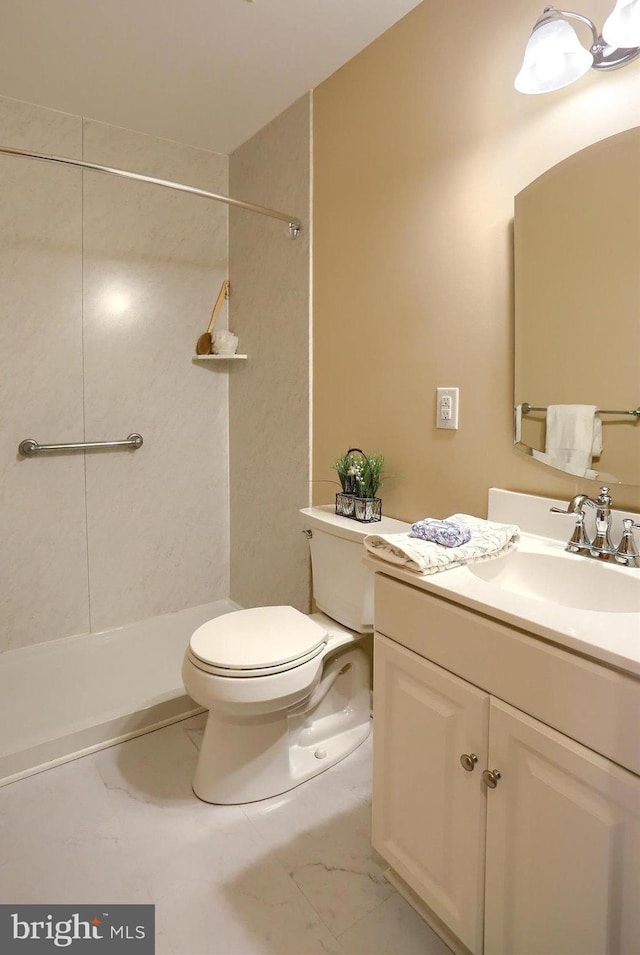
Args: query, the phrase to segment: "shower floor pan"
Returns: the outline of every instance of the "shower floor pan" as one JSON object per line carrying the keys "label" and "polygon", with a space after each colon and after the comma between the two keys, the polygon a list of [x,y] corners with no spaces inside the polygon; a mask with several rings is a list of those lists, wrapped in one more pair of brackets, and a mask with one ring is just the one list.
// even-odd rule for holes
{"label": "shower floor pan", "polygon": [[205,621],[239,608],[232,601],[224,600],[144,620],[107,631],[72,636],[0,654],[0,786],[185,718],[202,710],[185,692],[181,678],[182,660],[192,632]]}

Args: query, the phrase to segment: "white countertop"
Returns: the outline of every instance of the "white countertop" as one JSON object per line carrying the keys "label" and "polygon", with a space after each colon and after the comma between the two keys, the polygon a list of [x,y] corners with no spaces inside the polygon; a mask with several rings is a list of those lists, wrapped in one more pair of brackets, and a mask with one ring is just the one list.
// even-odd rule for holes
{"label": "white countertop", "polygon": [[[567,649],[640,677],[640,569],[621,567],[565,552],[565,542],[523,532],[517,548],[517,554],[540,555],[541,565],[545,556],[551,559],[551,600],[527,593],[526,577],[516,592],[501,585],[497,567],[495,579],[486,570],[493,561],[460,567],[429,575],[420,575],[366,553],[364,563],[369,569],[407,583],[414,587],[504,622]],[[550,500],[539,498],[547,511]],[[566,518],[561,517],[561,528],[567,528]],[[500,516],[493,513],[491,518],[500,520]],[[508,562],[509,556],[497,560]],[[617,599],[618,591],[624,599]],[[533,558],[525,557],[523,563]]]}

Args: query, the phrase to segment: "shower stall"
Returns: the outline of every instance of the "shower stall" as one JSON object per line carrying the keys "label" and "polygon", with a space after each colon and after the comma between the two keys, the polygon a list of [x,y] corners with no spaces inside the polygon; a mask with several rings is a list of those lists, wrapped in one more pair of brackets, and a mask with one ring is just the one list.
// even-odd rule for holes
{"label": "shower stall", "polygon": [[[247,602],[241,578],[231,601],[230,379],[239,371],[236,388],[241,406],[252,386],[243,363],[192,362],[196,338],[206,327],[216,293],[230,272],[228,204],[206,201],[206,195],[228,193],[228,157],[0,97],[1,143],[24,152],[71,159],[80,165],[0,155],[0,676],[0,784],[198,711],[181,686],[180,663],[191,632],[204,621]],[[106,446],[19,453],[26,438],[45,446],[104,442]],[[138,171],[138,176],[101,175],[96,166]],[[251,319],[239,314],[243,346],[250,341]],[[189,189],[160,188],[148,179],[190,184]],[[288,602],[272,589],[263,602]],[[277,239],[293,247],[281,222]],[[245,209],[233,214],[257,219]],[[123,442],[136,433],[143,441]]]}

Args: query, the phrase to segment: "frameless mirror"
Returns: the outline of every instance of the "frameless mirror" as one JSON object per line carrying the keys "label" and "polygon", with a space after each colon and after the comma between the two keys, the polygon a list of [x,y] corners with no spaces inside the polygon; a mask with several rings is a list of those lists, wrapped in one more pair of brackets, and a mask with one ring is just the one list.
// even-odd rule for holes
{"label": "frameless mirror", "polygon": [[515,335],[514,440],[518,448],[546,464],[574,475],[640,486],[640,127],[621,133],[582,150],[546,172],[516,196],[514,221]]}

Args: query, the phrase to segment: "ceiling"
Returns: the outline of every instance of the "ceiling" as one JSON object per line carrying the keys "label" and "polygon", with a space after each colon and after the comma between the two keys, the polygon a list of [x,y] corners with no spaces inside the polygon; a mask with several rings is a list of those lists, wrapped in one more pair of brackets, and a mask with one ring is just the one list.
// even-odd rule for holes
{"label": "ceiling", "polygon": [[420,0],[0,0],[0,94],[226,154],[231,152],[303,94],[321,82],[413,8]]}

